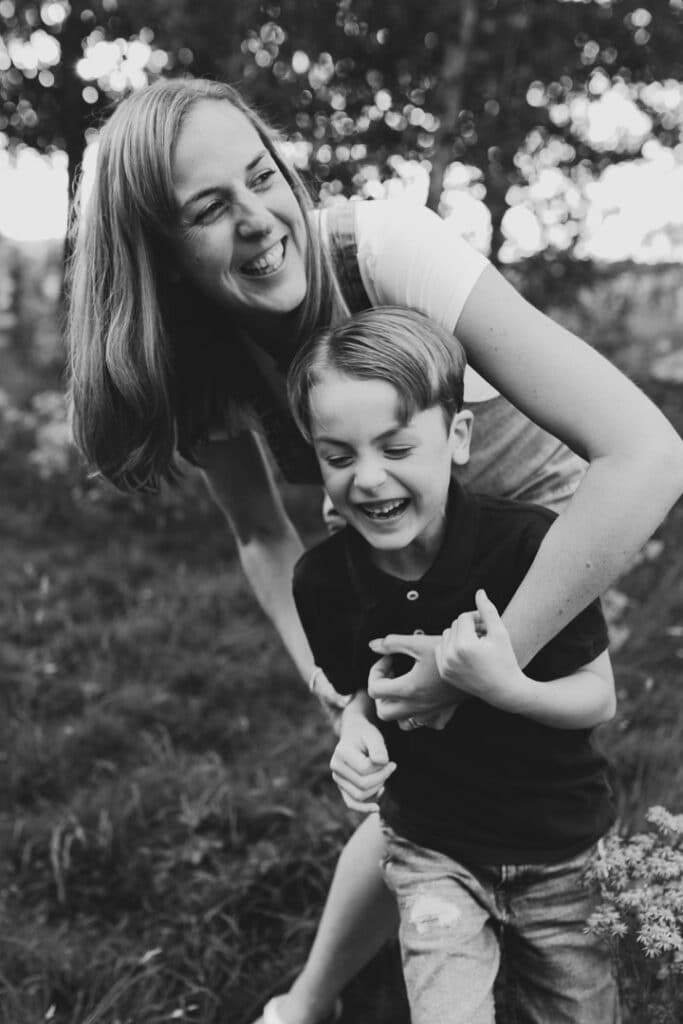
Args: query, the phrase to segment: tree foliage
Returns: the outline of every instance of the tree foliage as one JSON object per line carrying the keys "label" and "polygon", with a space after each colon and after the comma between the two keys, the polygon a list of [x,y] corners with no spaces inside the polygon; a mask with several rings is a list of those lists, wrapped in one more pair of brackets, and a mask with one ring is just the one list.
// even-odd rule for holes
{"label": "tree foliage", "polygon": [[[45,151],[55,146],[66,149],[72,172],[80,158],[86,130],[124,89],[161,74],[189,73],[219,77],[236,83],[298,146],[297,157],[327,194],[373,191],[373,179],[397,175],[407,159],[431,168],[430,205],[437,207],[446,169],[455,160],[473,169],[466,184],[485,200],[492,216],[494,253],[501,242],[500,225],[514,188],[527,186],[541,160],[581,179],[598,174],[607,164],[636,155],[653,138],[670,147],[679,143],[683,118],[681,93],[683,0],[434,0],[280,0],[270,3],[230,0],[78,0],[41,3],[36,0],[0,0],[0,128],[13,142],[22,141]],[[641,134],[592,138],[584,128],[589,111],[614,86],[643,114]],[[98,43],[117,42],[123,63],[132,40],[149,48],[148,62],[129,81],[121,71],[85,82],[77,70],[78,61]]]}

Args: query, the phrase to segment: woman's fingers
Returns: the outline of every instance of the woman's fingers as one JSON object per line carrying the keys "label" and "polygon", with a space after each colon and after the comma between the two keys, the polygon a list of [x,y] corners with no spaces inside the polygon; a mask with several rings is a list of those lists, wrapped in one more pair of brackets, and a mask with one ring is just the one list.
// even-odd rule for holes
{"label": "woman's fingers", "polygon": [[390,634],[382,638],[373,639],[369,643],[370,649],[379,654],[388,655],[403,654],[418,660],[430,654],[439,638],[420,634]]}
{"label": "woman's fingers", "polygon": [[325,706],[334,710],[343,710],[351,700],[351,696],[339,694],[329,681],[322,669],[317,668],[312,675],[309,685],[310,690],[321,702]]}

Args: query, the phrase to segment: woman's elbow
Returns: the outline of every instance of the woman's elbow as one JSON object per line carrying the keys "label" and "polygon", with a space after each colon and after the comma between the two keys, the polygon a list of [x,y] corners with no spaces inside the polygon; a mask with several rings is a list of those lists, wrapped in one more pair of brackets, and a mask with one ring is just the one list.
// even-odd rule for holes
{"label": "woman's elbow", "polygon": [[607,724],[615,717],[617,709],[617,704],[616,693],[612,687],[609,692],[605,693],[604,697],[596,714],[595,726]]}
{"label": "woman's elbow", "polygon": [[660,494],[663,502],[669,507],[683,494],[683,439],[667,424],[658,439],[641,437],[639,442],[631,450],[629,457],[631,466],[630,475],[633,480],[640,480],[653,500]]}
{"label": "woman's elbow", "polygon": [[679,493],[683,493],[683,438],[672,429],[672,436],[668,439],[668,443],[663,447],[659,454],[662,465],[662,472],[665,474],[677,485]]}

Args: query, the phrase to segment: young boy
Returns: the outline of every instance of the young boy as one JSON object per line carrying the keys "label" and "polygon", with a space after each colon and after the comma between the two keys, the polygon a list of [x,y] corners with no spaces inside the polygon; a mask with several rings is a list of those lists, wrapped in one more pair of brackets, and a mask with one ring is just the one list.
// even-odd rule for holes
{"label": "young boy", "polygon": [[[581,884],[582,871],[614,817],[604,762],[591,745],[591,729],[614,715],[615,698],[605,625],[597,601],[576,618],[521,672],[500,615],[526,573],[554,516],[545,508],[469,494],[453,479],[452,468],[468,462],[472,416],[461,408],[465,358],[456,340],[440,327],[408,309],[380,308],[366,311],[312,339],[297,356],[289,376],[290,401],[299,426],[315,447],[327,493],[348,527],[303,555],[295,571],[294,597],[317,663],[340,693],[356,694],[342,715],[340,740],[332,762],[335,779],[350,806],[372,807],[377,799],[388,846],[383,872],[399,903],[402,958],[413,1024],[493,1024],[495,979],[498,1020],[531,1024],[613,1024],[619,1016],[608,949],[584,928],[596,897]],[[409,730],[380,720],[368,692],[368,678],[388,671],[386,657],[373,667],[372,641],[389,633],[441,634],[435,653],[440,672],[463,696],[444,728],[413,721]]]}

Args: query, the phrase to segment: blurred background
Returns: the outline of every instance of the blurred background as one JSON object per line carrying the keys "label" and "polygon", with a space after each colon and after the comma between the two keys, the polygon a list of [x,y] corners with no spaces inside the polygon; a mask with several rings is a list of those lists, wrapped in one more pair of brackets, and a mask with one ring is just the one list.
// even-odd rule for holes
{"label": "blurred background", "polygon": [[[531,299],[596,346],[640,383],[681,429],[683,364],[683,0],[359,0],[202,0],[51,0],[45,3],[0,0],[0,558],[3,569],[0,609],[0,1016],[2,1024],[193,1021],[248,1024],[267,995],[285,987],[306,953],[340,843],[353,826],[327,776],[332,737],[294,675],[241,578],[227,530],[194,473],[158,497],[124,496],[87,476],[70,446],[63,393],[62,282],[69,204],[81,166],[86,193],[96,160],[98,126],[120,96],[164,75],[211,76],[236,84],[282,132],[285,147],[322,202],[391,196],[432,207],[495,262]],[[683,656],[682,525],[678,508],[606,600],[619,676],[621,713],[603,739],[613,758],[622,832],[638,830],[651,803],[680,809],[683,720],[678,679]],[[384,1023],[407,1020],[394,950],[349,988],[344,1021]],[[311,489],[286,488],[287,501],[307,539],[318,535],[318,495]],[[658,965],[647,981],[671,1022],[681,1019]],[[631,992],[627,1020],[646,1020]]]}

